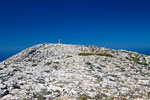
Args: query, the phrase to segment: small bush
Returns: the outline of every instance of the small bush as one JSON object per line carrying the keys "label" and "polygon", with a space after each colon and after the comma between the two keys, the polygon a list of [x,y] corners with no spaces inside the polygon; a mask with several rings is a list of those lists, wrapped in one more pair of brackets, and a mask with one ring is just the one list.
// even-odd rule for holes
{"label": "small bush", "polygon": [[80,56],[89,56],[93,55],[102,56],[113,57],[113,55],[108,53],[98,52],[100,53],[90,52],[84,52],[77,54]]}

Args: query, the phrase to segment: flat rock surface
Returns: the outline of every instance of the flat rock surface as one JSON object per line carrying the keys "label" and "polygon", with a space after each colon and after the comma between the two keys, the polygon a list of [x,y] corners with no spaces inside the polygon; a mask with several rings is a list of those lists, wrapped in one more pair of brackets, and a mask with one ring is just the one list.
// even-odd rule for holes
{"label": "flat rock surface", "polygon": [[65,100],[97,100],[101,99],[118,100],[124,100],[128,99],[137,100],[146,100],[150,99],[150,57],[145,55],[134,52],[130,52],[125,50],[116,50],[93,46],[88,46],[60,44],[50,44],[46,43],[33,46],[19,53],[0,63],[0,98],[3,100]]}

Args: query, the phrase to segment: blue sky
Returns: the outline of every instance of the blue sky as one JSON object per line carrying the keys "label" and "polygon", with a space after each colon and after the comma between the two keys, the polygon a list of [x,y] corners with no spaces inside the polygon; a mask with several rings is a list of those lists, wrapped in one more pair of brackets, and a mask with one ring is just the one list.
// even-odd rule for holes
{"label": "blue sky", "polygon": [[61,38],[61,43],[73,44],[94,45],[112,48],[123,48],[127,49],[131,48],[134,49],[138,48],[143,49],[150,49],[150,1],[148,0],[0,0],[0,52],[4,51],[6,52],[10,52],[24,49],[33,45],[46,42],[51,43],[57,43],[58,38]]}

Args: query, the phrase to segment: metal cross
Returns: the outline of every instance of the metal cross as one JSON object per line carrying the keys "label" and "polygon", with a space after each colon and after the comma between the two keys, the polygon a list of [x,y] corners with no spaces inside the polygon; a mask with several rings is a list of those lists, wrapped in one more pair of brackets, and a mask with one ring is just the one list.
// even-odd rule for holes
{"label": "metal cross", "polygon": [[60,43],[61,39],[58,39],[58,42],[60,45],[61,41]]}

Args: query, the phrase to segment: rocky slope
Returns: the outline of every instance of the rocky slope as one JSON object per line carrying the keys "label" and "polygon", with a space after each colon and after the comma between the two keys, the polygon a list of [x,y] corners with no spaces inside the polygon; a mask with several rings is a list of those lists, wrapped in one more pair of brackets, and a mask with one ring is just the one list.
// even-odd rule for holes
{"label": "rocky slope", "polygon": [[115,50],[92,46],[71,45],[61,44],[39,44],[23,51],[19,53],[0,63],[0,98],[3,100],[100,100],[104,99],[115,100],[122,100],[131,99],[138,100],[136,99],[146,100],[150,99],[150,57],[145,55],[139,54],[135,52],[131,52],[123,50]]}

